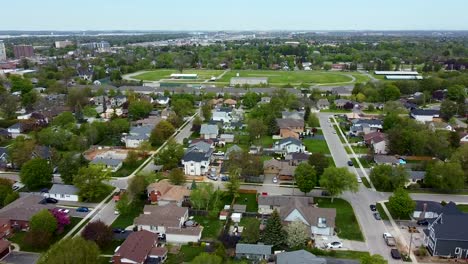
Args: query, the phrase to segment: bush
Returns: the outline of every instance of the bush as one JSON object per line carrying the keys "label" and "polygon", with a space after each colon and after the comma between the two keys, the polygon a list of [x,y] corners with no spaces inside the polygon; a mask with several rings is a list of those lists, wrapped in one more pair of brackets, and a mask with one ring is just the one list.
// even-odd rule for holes
{"label": "bush", "polygon": [[32,247],[39,249],[45,249],[50,245],[52,238],[52,234],[46,231],[42,230],[32,230],[28,232],[27,232],[24,238],[24,243]]}

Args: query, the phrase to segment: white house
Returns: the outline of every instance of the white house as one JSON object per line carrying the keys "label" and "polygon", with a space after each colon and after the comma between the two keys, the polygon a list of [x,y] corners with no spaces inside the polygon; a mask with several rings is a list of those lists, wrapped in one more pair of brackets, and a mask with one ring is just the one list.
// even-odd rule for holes
{"label": "white house", "polygon": [[133,126],[130,130],[128,135],[124,135],[124,136],[121,141],[125,142],[125,144],[127,148],[138,148],[142,142],[143,142],[149,139],[151,132],[152,131],[154,126],[152,125],[143,125],[141,126]]}
{"label": "white house", "polygon": [[212,111],[212,120],[217,121],[221,121],[225,123],[227,122],[231,122],[232,118],[231,113],[231,111],[223,110],[218,110],[216,109]]}
{"label": "white house", "polygon": [[16,138],[18,136],[24,131],[22,123],[17,123],[7,128],[7,131],[11,134],[12,138]]}
{"label": "white house", "polygon": [[60,201],[71,201],[78,202],[79,200],[79,195],[78,197],[79,189],[72,185],[58,184],[53,184],[51,188],[48,193],[44,193],[44,196],[56,199]]}
{"label": "white house", "polygon": [[464,144],[468,143],[468,133],[466,134],[462,134],[461,136],[460,143]]}
{"label": "white house", "polygon": [[217,138],[219,131],[218,126],[216,125],[202,124],[201,128],[200,129],[200,136],[205,139],[213,139]]}
{"label": "white house", "polygon": [[184,171],[186,175],[203,175],[207,173],[211,158],[212,150],[211,150],[207,152],[196,150],[189,150],[184,156],[182,159],[182,163],[184,167]]}
{"label": "white house", "polygon": [[188,219],[188,208],[184,207],[179,207],[175,204],[171,203],[163,206],[147,205],[144,208],[143,213],[134,220],[134,224],[137,226],[138,230],[144,230],[166,236],[166,242],[171,243],[182,244],[190,242],[197,242],[200,240],[203,227],[199,226],[191,227],[193,226],[186,226],[186,222]]}
{"label": "white house", "polygon": [[160,105],[164,105],[162,106],[168,105],[169,101],[170,101],[169,97],[164,96],[160,96],[162,97],[158,97],[156,100],[156,103]]}
{"label": "white house", "polygon": [[411,117],[420,122],[424,122],[422,123],[428,122],[432,122],[434,118],[439,118],[439,110],[429,109],[413,109],[410,114]]}
{"label": "white house", "polygon": [[303,152],[305,151],[305,147],[300,140],[290,137],[288,137],[275,142],[273,149],[275,152],[286,153],[288,154],[293,153]]}

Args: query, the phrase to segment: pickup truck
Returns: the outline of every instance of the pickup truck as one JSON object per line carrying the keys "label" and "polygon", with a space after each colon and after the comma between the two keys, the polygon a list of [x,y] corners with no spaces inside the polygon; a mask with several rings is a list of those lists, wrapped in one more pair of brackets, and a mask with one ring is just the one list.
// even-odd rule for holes
{"label": "pickup truck", "polygon": [[388,246],[392,247],[396,245],[396,241],[394,237],[389,233],[383,233],[383,237],[385,241]]}

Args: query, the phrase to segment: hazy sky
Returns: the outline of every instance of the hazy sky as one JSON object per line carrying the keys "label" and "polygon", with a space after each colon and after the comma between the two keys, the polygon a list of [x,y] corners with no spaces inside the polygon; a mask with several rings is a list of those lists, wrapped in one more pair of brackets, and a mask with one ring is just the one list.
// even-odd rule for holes
{"label": "hazy sky", "polygon": [[441,29],[468,30],[468,0],[318,0],[237,0],[233,1],[213,0],[102,0],[7,0],[0,2],[0,30],[111,30],[115,29],[132,30],[275,30],[279,29],[294,30],[360,30],[364,29],[377,30],[404,30],[417,29],[436,30]]}

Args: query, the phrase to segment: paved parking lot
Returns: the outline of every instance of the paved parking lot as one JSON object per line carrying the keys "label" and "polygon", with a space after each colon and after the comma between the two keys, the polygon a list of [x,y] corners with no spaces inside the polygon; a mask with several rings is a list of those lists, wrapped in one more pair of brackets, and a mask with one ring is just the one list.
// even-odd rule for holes
{"label": "paved parking lot", "polygon": [[6,257],[2,260],[2,263],[13,264],[35,264],[38,260],[40,256],[40,254],[36,253],[16,251],[13,251]]}

